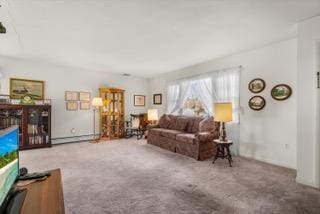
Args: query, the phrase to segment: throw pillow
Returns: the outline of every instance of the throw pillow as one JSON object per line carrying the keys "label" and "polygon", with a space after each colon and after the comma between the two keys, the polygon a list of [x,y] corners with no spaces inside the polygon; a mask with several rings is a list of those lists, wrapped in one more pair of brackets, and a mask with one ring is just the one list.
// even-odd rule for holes
{"label": "throw pillow", "polygon": [[158,124],[160,128],[166,128],[164,129],[168,128],[171,122],[171,119],[167,116],[169,115],[164,114],[164,116],[163,114],[159,120]]}

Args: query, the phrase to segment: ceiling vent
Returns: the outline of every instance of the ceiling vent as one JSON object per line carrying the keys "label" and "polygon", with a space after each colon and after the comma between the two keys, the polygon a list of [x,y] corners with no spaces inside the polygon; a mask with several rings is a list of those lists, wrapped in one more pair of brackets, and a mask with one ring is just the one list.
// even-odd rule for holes
{"label": "ceiling vent", "polygon": [[125,73],[124,72],[123,76],[128,76],[126,77],[131,76],[131,74]]}

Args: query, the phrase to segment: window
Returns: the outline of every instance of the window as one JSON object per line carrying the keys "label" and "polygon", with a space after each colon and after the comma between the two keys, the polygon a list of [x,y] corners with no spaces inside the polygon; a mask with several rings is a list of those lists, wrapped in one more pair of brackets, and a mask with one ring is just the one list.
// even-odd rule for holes
{"label": "window", "polygon": [[232,102],[234,111],[233,122],[239,122],[239,116],[238,112],[239,106],[240,68],[235,69],[229,69],[213,72],[195,77],[178,81],[169,85],[168,87],[167,108],[167,112],[172,114],[195,115],[203,116],[208,115],[212,115],[212,107],[214,102]]}

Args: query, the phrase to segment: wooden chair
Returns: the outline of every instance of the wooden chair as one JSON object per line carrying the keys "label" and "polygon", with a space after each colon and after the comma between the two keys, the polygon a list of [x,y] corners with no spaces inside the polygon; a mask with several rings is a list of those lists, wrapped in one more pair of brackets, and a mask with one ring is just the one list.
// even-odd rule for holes
{"label": "wooden chair", "polygon": [[130,138],[133,136],[137,136],[137,138],[138,140],[142,138],[147,128],[148,121],[146,119],[146,115],[148,114],[130,114],[130,120],[128,121],[126,121],[125,138]]}

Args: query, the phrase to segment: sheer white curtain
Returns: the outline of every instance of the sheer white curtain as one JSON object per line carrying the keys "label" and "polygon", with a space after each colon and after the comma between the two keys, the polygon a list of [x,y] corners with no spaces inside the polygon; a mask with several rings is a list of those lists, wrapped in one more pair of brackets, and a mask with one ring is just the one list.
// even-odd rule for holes
{"label": "sheer white curtain", "polygon": [[[224,69],[211,72],[182,79],[169,84],[168,88],[167,107],[167,112],[173,114],[183,114],[184,103],[190,97],[194,98],[195,97],[202,103],[206,113],[209,115],[213,115],[213,104],[217,102],[232,102],[233,108],[233,122],[227,124],[228,138],[235,142],[239,142],[239,125],[240,119],[239,115],[240,101],[240,67],[233,67],[235,68]],[[237,146],[234,146],[234,151],[236,154],[238,150]]]}

